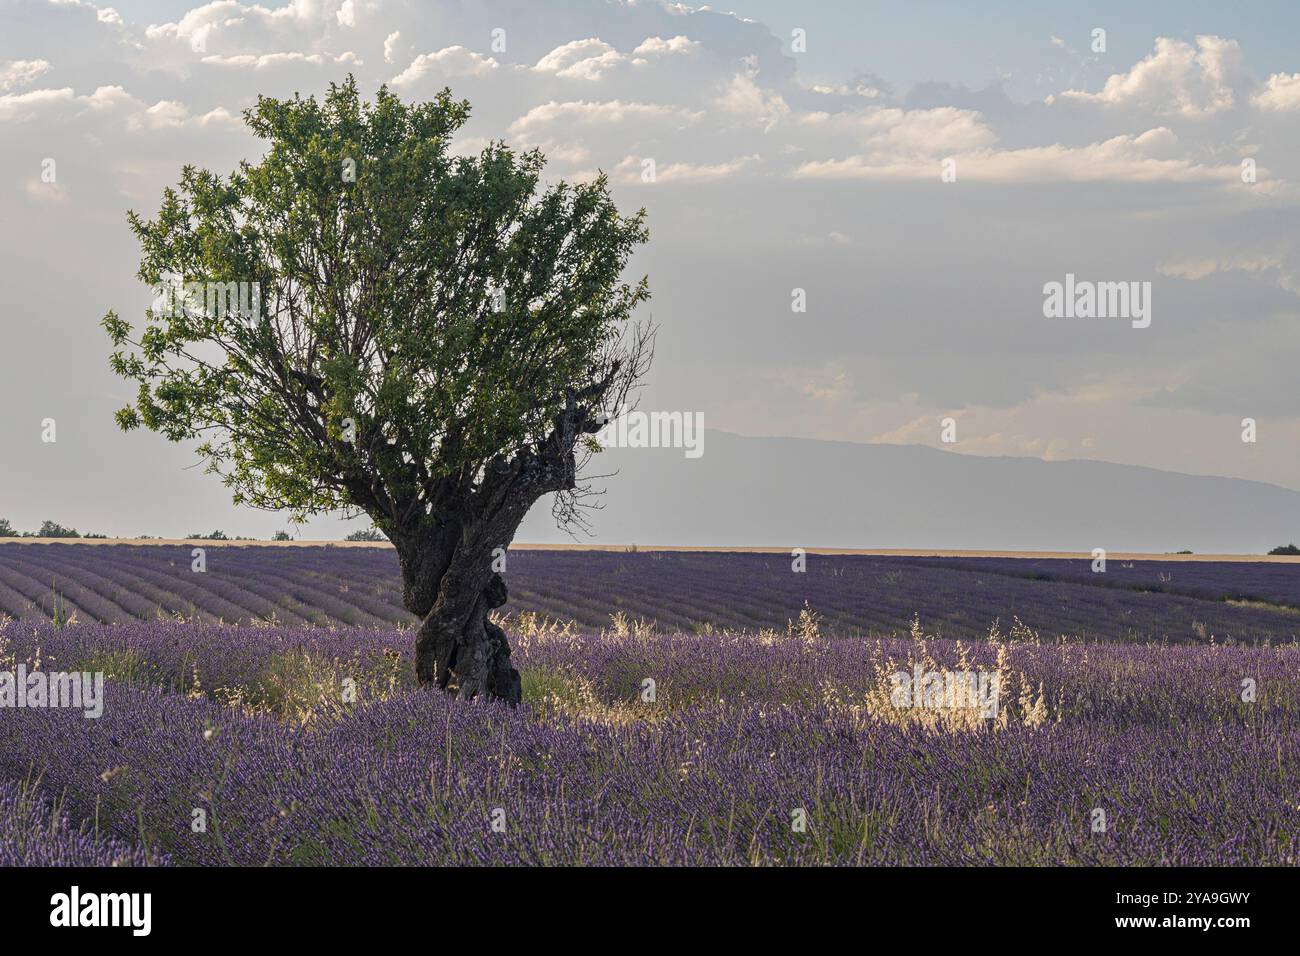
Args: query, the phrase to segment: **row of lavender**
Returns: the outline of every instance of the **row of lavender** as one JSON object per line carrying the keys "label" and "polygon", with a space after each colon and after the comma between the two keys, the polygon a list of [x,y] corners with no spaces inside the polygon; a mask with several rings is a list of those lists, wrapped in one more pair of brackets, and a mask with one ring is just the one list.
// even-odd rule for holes
{"label": "row of lavender", "polygon": [[[1300,850],[1300,648],[1012,643],[1007,665],[1049,704],[1040,723],[1017,721],[997,731],[944,732],[863,719],[850,701],[861,701],[883,659],[906,660],[909,643],[790,636],[533,635],[518,642],[528,699],[520,710],[455,702],[402,685],[366,692],[338,718],[303,725],[219,703],[218,686],[264,686],[280,678],[286,661],[304,656],[333,663],[331,674],[374,674],[407,636],[370,630],[207,628],[162,623],[121,628],[7,629],[17,658],[39,653],[63,667],[119,662],[101,719],[56,710],[14,710],[0,724],[0,779],[40,777],[45,793],[64,796],[70,819],[99,819],[98,841],[131,842],[137,854],[188,864],[662,863],[1097,864],[1296,864]],[[968,666],[997,667],[995,646],[965,647]],[[964,651],[948,641],[929,643],[936,662],[956,666]],[[655,701],[644,700],[645,679],[655,680]]]}
{"label": "row of lavender", "polygon": [[211,623],[274,619],[287,624],[388,626],[410,618],[401,607],[395,555],[387,549],[304,548],[300,549],[204,548],[202,572],[195,571],[191,546],[92,546],[69,544],[0,544],[0,606],[12,617],[30,620],[48,619],[59,611],[86,621],[107,623],[175,616]]}
{"label": "row of lavender", "polygon": [[[1086,562],[1053,561],[1022,566],[1011,559],[916,559],[808,555],[805,572],[793,572],[791,558],[772,554],[666,553],[515,550],[506,561],[512,613],[527,611],[600,628],[615,611],[656,622],[662,630],[705,631],[783,628],[808,603],[823,616],[830,631],[863,635],[898,633],[916,613],[934,631],[946,637],[976,637],[995,620],[1018,617],[1041,631],[1088,639],[1111,640],[1289,640],[1300,631],[1300,616],[1282,607],[1230,605],[1215,599],[1223,593],[1248,594],[1285,604],[1300,568],[1290,564],[1178,563],[1172,571],[1140,571],[1159,585],[1163,574],[1219,583],[1191,594],[1133,591],[1124,586],[1140,569],[1112,561],[1105,574],[1092,574]],[[204,574],[192,571],[188,546],[0,545],[0,613],[30,621],[74,614],[83,622],[118,622],[165,617],[231,622],[273,619],[280,623],[388,627],[412,623],[400,604],[398,568],[391,549],[295,548],[213,548],[206,551]]]}
{"label": "row of lavender", "polygon": [[[533,612],[591,628],[603,626],[614,612],[657,622],[661,629],[703,632],[732,629],[784,628],[807,603],[824,616],[826,628],[840,634],[898,634],[917,613],[931,630],[950,638],[979,636],[993,620],[1018,618],[1046,633],[1101,640],[1239,641],[1290,640],[1300,631],[1300,616],[1287,608],[1233,605],[1217,599],[1224,595],[1250,595],[1282,605],[1293,599],[1300,565],[1228,563],[1176,564],[1172,572],[1111,562],[1105,574],[1092,574],[1086,561],[1019,566],[1008,559],[918,559],[809,555],[801,574],[787,555],[653,552],[633,553],[515,550],[507,558],[508,612]],[[207,622],[273,620],[290,625],[351,625],[383,628],[412,623],[401,605],[396,555],[388,548],[208,548],[204,573],[194,573],[189,546],[109,546],[0,544],[0,613],[32,621],[73,614],[82,622],[116,622],[178,616]],[[1130,586],[1171,573],[1196,593],[1134,591]]]}
{"label": "row of lavender", "polygon": [[1245,562],[1150,560],[1108,560],[1104,573],[1093,572],[1091,562],[1057,558],[1020,558],[910,557],[896,559],[903,564],[1011,576],[1036,580],[1065,581],[1091,585],[1162,592],[1217,601],[1234,600],[1264,602],[1300,610],[1300,561]]}

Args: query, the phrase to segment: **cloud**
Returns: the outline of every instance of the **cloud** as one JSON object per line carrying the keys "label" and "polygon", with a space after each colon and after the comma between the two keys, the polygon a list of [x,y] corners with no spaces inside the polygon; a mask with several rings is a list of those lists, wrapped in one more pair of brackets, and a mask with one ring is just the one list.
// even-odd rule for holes
{"label": "cloud", "polygon": [[[722,180],[733,176],[745,169],[761,162],[761,157],[755,154],[713,164],[698,164],[683,162],[668,163],[661,166],[656,165],[654,183],[702,182]],[[643,157],[627,156],[616,168],[625,182],[642,182]]]}
{"label": "cloud", "polygon": [[1300,261],[1281,252],[1268,253],[1242,254],[1218,259],[1204,258],[1181,260],[1160,265],[1156,270],[1161,274],[1180,278],[1190,281],[1198,281],[1216,274],[1235,272],[1272,277],[1278,287],[1300,295]]}
{"label": "cloud", "polygon": [[400,31],[394,31],[385,38],[383,49],[384,62],[393,64],[396,60],[397,44],[401,37]]}
{"label": "cloud", "polygon": [[1060,99],[1094,103],[1112,107],[1135,107],[1159,115],[1179,115],[1185,117],[1203,117],[1232,108],[1236,101],[1233,88],[1244,80],[1240,64],[1240,48],[1236,41],[1213,36],[1196,36],[1194,46],[1183,41],[1162,37],[1156,40],[1154,52],[1136,64],[1128,72],[1110,76],[1101,91],[1094,93],[1070,89],[1059,94]]}
{"label": "cloud", "polygon": [[1259,109],[1267,111],[1291,111],[1300,110],[1300,73],[1289,74],[1279,73],[1270,76],[1263,88],[1256,93],[1252,100],[1253,105]]}
{"label": "cloud", "polygon": [[553,73],[561,77],[594,81],[600,79],[604,71],[624,62],[625,58],[610,45],[597,38],[589,38],[570,42],[553,50],[537,62],[535,69],[540,72]]}
{"label": "cloud", "polygon": [[36,60],[20,60],[0,62],[0,94],[28,85],[50,70],[50,62],[37,58]]}
{"label": "cloud", "polygon": [[354,66],[361,65],[361,61],[351,52],[345,52],[336,56],[317,53],[313,54],[306,54],[295,52],[279,52],[258,55],[244,54],[226,56],[216,55],[208,55],[201,58],[203,64],[221,67],[234,67],[244,69],[263,70],[289,64],[310,64],[315,66],[334,65],[340,64]]}
{"label": "cloud", "polygon": [[[960,437],[979,449],[1098,454],[1196,470],[1207,415],[1228,413],[1261,356],[1295,357],[1300,346],[1283,329],[1296,321],[1294,241],[1300,136],[1295,127],[1300,63],[1270,62],[1255,85],[1242,67],[1250,48],[1231,39],[1154,40],[1153,53],[1107,79],[1070,50],[1029,35],[1018,71],[1043,59],[1081,64],[1043,77],[1050,103],[1018,101],[997,85],[978,91],[927,80],[920,57],[904,93],[872,74],[843,75],[787,53],[788,32],[726,13],[649,1],[302,0],[204,3],[153,28],[80,5],[11,0],[21,7],[22,34],[5,33],[0,75],[0,176],[16,185],[1,202],[0,256],[13,265],[16,308],[48,316],[75,379],[100,394],[114,387],[84,317],[139,305],[125,208],[151,213],[186,162],[224,173],[263,150],[237,117],[260,96],[317,95],[351,71],[368,98],[386,81],[408,101],[425,100],[445,84],[474,106],[470,122],[450,147],[462,156],[498,139],[547,153],[551,176],[580,181],[609,170],[619,208],[646,207],[653,239],[632,268],[650,275],[662,347],[647,402],[735,413],[736,430],[853,439],[894,434],[936,444],[939,416],[961,409]],[[1068,272],[1103,279],[1155,279],[1156,317],[1146,334],[1121,325],[1044,322],[1041,287]],[[1116,390],[1103,401],[1089,401],[1086,387],[1104,376],[1176,392],[1182,410],[1220,356],[1232,357],[1218,387],[1203,387],[1195,416],[1140,406],[1141,390]],[[0,390],[14,408],[45,384],[20,362]],[[1300,420],[1300,402],[1279,367],[1271,408]],[[56,348],[36,324],[15,331],[18,355]],[[1243,156],[1259,160],[1261,181],[1247,188],[1239,179]],[[39,181],[41,157],[58,159],[58,189]],[[1300,486],[1294,451],[1273,475]],[[790,313],[793,286],[808,290],[809,314]],[[641,158],[656,159],[655,184],[641,182]],[[943,159],[955,159],[957,184],[940,182]],[[496,27],[508,29],[508,45],[494,44]]]}
{"label": "cloud", "polygon": [[721,96],[714,101],[716,106],[726,112],[739,115],[753,120],[765,129],[770,129],[790,114],[790,108],[778,92],[761,90],[750,75],[737,74],[727,84]]}
{"label": "cloud", "polygon": [[698,123],[705,115],[701,112],[672,106],[614,100],[610,101],[589,101],[549,102],[533,108],[509,125],[510,132],[523,136],[530,136],[541,130],[560,124],[590,127],[607,127],[633,122],[659,122],[675,125]]}
{"label": "cloud", "polygon": [[812,91],[822,96],[859,97],[870,100],[878,100],[884,98],[887,94],[886,90],[882,87],[863,82],[852,85],[846,84],[816,84],[812,85]]}
{"label": "cloud", "polygon": [[[496,71],[500,65],[495,59],[481,55],[460,45],[445,48],[436,52],[417,56],[407,68],[391,80],[392,85],[399,87],[411,86],[432,72],[440,77],[479,76]],[[386,58],[390,46],[385,42]]]}
{"label": "cloud", "polygon": [[1194,281],[1215,273],[1218,269],[1218,263],[1213,259],[1194,259],[1165,264],[1157,267],[1157,271],[1163,275],[1172,276]]}
{"label": "cloud", "polygon": [[160,100],[151,105],[133,96],[122,87],[114,85],[97,87],[90,95],[76,95],[71,88],[32,91],[28,93],[0,96],[0,124],[24,122],[40,119],[74,123],[89,117],[110,119],[118,130],[133,132],[144,130],[209,124],[242,125],[230,112],[220,107],[195,117],[185,104],[172,100]]}
{"label": "cloud", "polygon": [[942,137],[932,144],[909,142],[913,154],[904,158],[857,155],[841,159],[805,162],[791,174],[796,178],[848,179],[939,179],[942,160],[952,158],[957,181],[992,183],[1077,182],[1180,182],[1239,183],[1239,165],[1201,165],[1184,158],[1159,158],[1154,152],[1174,141],[1173,133],[1163,126],[1135,136],[1125,135],[1080,147],[1057,145],[1006,150],[981,149],[943,156]]}
{"label": "cloud", "polygon": [[30,120],[52,106],[70,103],[76,99],[73,89],[69,88],[35,90],[25,93],[0,95],[0,123],[15,123]]}
{"label": "cloud", "polygon": [[870,147],[880,156],[896,159],[940,156],[990,145],[998,139],[978,112],[944,107],[932,109],[907,109],[882,107],[831,114],[823,111],[802,114],[798,120],[806,134],[829,133],[845,138],[857,145]]}
{"label": "cloud", "polygon": [[681,55],[694,53],[702,49],[702,43],[679,35],[666,40],[660,37],[652,37],[645,40],[633,51],[634,55],[643,57],[669,55]]}
{"label": "cloud", "polygon": [[33,178],[24,182],[24,192],[30,200],[39,203],[65,203],[68,199],[68,192],[64,186],[55,182],[45,182],[39,179]]}
{"label": "cloud", "polygon": [[651,59],[690,54],[701,49],[701,43],[679,35],[671,38],[651,37],[644,40],[627,56],[611,45],[595,37],[572,41],[555,48],[540,59],[533,68],[539,72],[553,74],[560,78],[593,82],[601,80],[612,70],[647,65]]}

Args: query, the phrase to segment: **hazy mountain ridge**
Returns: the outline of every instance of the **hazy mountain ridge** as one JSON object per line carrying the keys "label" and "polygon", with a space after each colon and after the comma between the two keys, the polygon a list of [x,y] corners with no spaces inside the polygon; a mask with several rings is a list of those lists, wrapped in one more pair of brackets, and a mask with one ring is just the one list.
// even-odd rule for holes
{"label": "hazy mountain ridge", "polygon": [[[591,520],[594,543],[676,544],[680,545],[1041,550],[1177,551],[1258,553],[1300,537],[1300,492],[1246,479],[1191,475],[1099,461],[973,456],[917,445],[864,444],[796,438],[756,438],[709,430],[702,458],[686,460],[681,449],[610,449],[595,457],[588,471],[614,475],[593,482],[608,491]],[[520,529],[519,541],[572,541],[555,527],[548,508],[537,507]]]}

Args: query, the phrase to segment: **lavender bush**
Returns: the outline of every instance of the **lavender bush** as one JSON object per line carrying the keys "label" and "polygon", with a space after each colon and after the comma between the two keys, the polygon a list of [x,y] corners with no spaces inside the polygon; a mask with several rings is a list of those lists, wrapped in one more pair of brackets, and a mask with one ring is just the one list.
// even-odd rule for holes
{"label": "lavender bush", "polygon": [[[405,667],[385,668],[406,634],[366,629],[215,627],[162,622],[118,627],[8,625],[6,633],[16,659],[40,653],[68,668],[114,655],[130,664],[110,680],[104,716],[96,721],[60,710],[10,710],[0,722],[0,779],[39,772],[49,792],[65,793],[71,819],[98,818],[104,834],[178,863],[207,865],[380,864],[954,864],[1295,865],[1300,847],[1300,649],[1296,646],[1159,646],[1047,641],[1018,625],[976,643],[938,639],[922,631],[885,639],[828,636],[813,613],[786,630],[712,635],[664,633],[633,623],[582,635],[531,620],[515,652],[526,689],[522,708],[456,701],[405,686]],[[930,667],[971,667],[998,672],[1005,683],[1000,718],[959,728],[916,721],[880,705],[881,675],[924,661]],[[341,699],[341,681],[350,675],[359,686],[354,703]],[[196,809],[207,819],[201,833],[192,826]]]}
{"label": "lavender bush", "polygon": [[149,854],[115,837],[98,835],[88,826],[73,827],[66,816],[33,780],[0,780],[0,867],[15,866],[140,866],[166,862],[163,858]]}

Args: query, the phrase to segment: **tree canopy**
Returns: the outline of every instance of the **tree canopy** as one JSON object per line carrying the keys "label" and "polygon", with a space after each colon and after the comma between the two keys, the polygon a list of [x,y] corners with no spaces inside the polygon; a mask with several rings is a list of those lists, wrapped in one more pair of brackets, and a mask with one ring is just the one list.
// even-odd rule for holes
{"label": "tree canopy", "polygon": [[200,453],[233,490],[236,503],[291,511],[295,518],[340,508],[367,511],[387,533],[435,511],[449,489],[475,483],[496,458],[543,446],[568,401],[618,406],[646,369],[650,331],[627,320],[648,295],[646,279],[628,285],[620,277],[635,246],[647,240],[643,213],[619,215],[602,176],[586,184],[539,186],[545,158],[537,150],[519,153],[496,141],[471,157],[452,154],[452,138],[469,117],[469,105],[444,90],[431,102],[409,106],[382,87],[373,104],[362,101],[352,77],[323,98],[260,99],[244,120],[269,146],[263,158],[223,177],[188,165],[152,220],[130,212],[129,221],[143,252],[138,277],[160,291],[140,333],[112,311],[102,321],[114,344],[112,368],[138,385],[136,401],[116,414],[122,428],[148,427],[173,440],[201,438]]}

